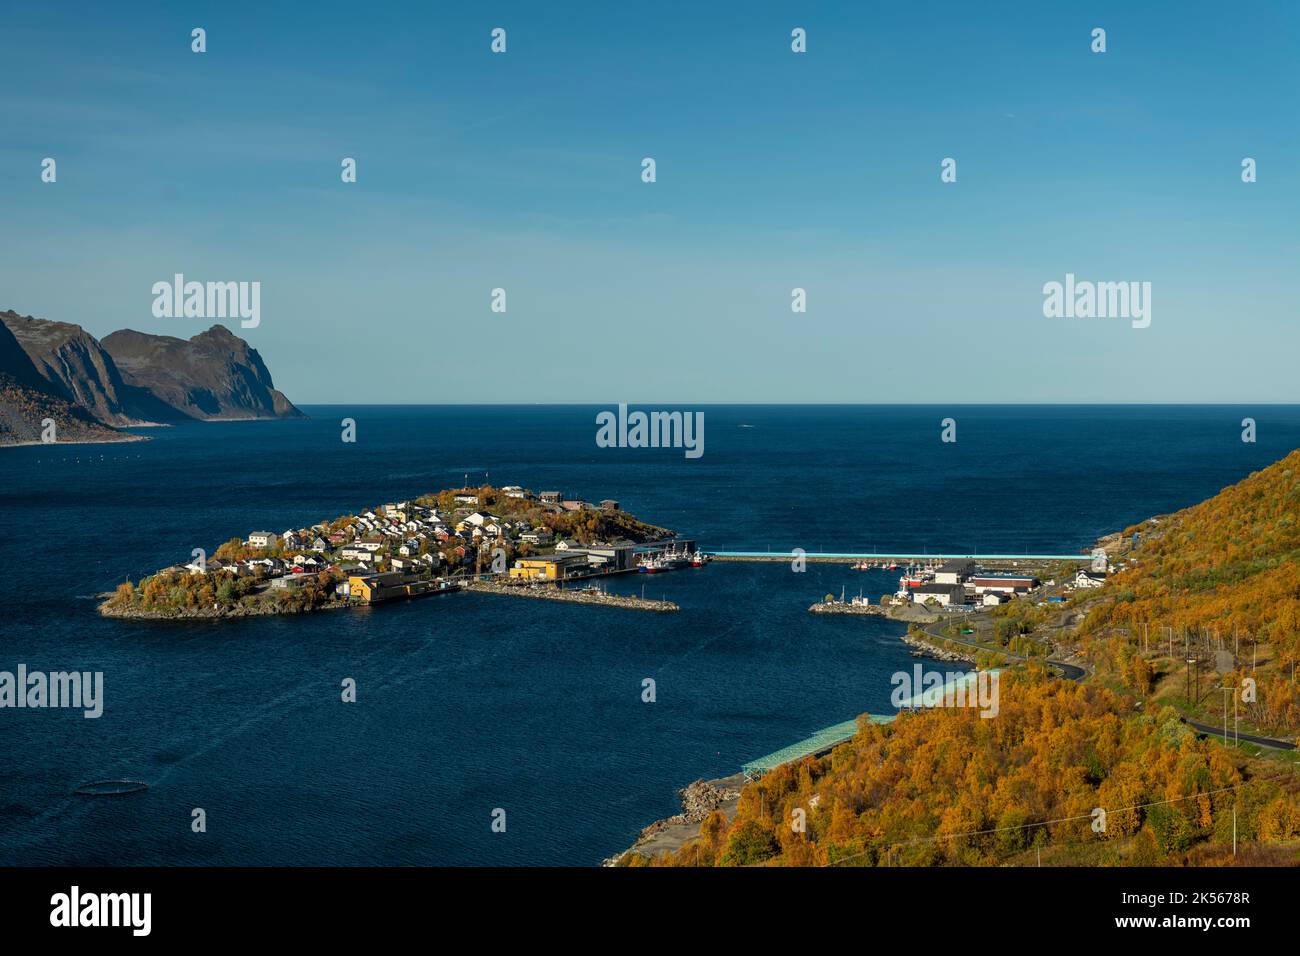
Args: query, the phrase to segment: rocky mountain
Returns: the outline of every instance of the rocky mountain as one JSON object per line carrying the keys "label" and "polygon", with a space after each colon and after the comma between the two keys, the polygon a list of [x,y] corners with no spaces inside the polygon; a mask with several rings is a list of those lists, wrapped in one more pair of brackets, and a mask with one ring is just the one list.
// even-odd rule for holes
{"label": "rocky mountain", "polygon": [[139,390],[127,404],[129,412],[156,414],[158,410],[138,406],[145,396],[170,408],[174,415],[203,420],[224,420],[305,417],[273,384],[271,376],[257,350],[219,324],[186,340],[125,330],[115,332],[103,339],[102,347],[112,358],[126,387]]}
{"label": "rocky mountain", "polygon": [[138,440],[136,436],[108,427],[74,401],[71,394],[60,384],[48,380],[33,362],[25,349],[8,325],[8,314],[4,313],[5,321],[0,322],[0,446],[41,441],[46,420],[54,422],[56,440],[79,442],[122,441]]}
{"label": "rocky mountain", "polygon": [[219,324],[187,340],[122,329],[100,341],[79,326],[5,311],[0,312],[0,445],[40,440],[43,419],[54,419],[60,441],[98,441],[133,440],[137,437],[110,427],[171,423],[192,420],[232,420],[306,417],[273,385],[270,373],[256,349]]}
{"label": "rocky mountain", "polygon": [[0,313],[0,319],[21,345],[38,373],[60,393],[83,408],[101,422],[112,425],[140,424],[142,420],[129,415],[123,404],[126,388],[112,358],[96,339],[78,325],[39,319],[9,311]]}

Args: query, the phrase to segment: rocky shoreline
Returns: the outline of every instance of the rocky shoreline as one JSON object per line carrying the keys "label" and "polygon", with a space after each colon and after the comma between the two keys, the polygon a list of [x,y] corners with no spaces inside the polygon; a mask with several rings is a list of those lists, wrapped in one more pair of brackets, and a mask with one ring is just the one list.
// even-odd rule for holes
{"label": "rocky shoreline", "polygon": [[100,615],[107,618],[129,620],[190,621],[301,614],[360,606],[341,602],[332,602],[313,608],[285,609],[274,605],[268,601],[260,601],[254,605],[238,605],[208,609],[149,609],[133,606],[124,607],[111,604],[112,593],[97,596],[109,599],[100,604],[97,609]]}
{"label": "rocky shoreline", "polygon": [[924,656],[947,662],[955,662],[976,663],[976,658],[973,652],[962,652],[943,647],[921,637],[911,634],[904,634],[901,639],[907,645],[924,654]]}
{"label": "rocky shoreline", "polygon": [[630,853],[636,852],[652,857],[674,849],[698,835],[700,825],[714,810],[721,810],[730,819],[734,816],[743,780],[741,773],[730,777],[713,780],[698,780],[677,792],[684,812],[654,822],[643,829],[632,847],[603,861],[602,866],[616,866]]}

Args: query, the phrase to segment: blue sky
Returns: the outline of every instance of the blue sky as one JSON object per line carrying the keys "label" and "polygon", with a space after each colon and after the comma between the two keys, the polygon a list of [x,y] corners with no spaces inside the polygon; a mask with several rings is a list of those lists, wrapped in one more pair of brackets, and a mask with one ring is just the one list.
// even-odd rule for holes
{"label": "blue sky", "polygon": [[[1300,206],[1300,9],[1293,4],[1068,4],[536,4],[313,4],[294,14],[282,4],[11,4],[0,39],[7,80],[0,89],[0,198],[6,241],[0,261],[0,307],[81,324],[98,336],[123,327],[188,337],[212,322],[152,317],[150,285],[171,277],[262,282],[262,326],[242,332],[262,353],[281,388],[297,403],[513,401],[686,404],[700,402],[1294,402]],[[1042,286],[1070,272],[1082,279],[1152,282],[1152,324],[1044,318]],[[358,159],[358,183],[339,182],[341,157]],[[58,183],[39,182],[42,157],[58,159]],[[790,52],[790,29],[807,28],[808,53]],[[190,53],[192,27],[208,30],[208,53]],[[807,289],[808,313],[790,313],[791,288]],[[492,55],[489,32],[505,27],[509,52]],[[939,182],[942,158],[958,160],[958,182]],[[508,312],[489,311],[491,288],[507,289]],[[1240,182],[1244,156],[1258,160],[1259,182]],[[658,182],[640,182],[642,157],[656,158]],[[1107,29],[1107,53],[1090,52],[1090,31]]]}

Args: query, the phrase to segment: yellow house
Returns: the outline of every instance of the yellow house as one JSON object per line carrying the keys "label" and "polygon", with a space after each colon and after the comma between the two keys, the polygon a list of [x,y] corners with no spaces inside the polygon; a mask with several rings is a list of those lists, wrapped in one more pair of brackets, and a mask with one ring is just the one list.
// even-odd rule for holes
{"label": "yellow house", "polygon": [[349,595],[351,599],[366,603],[374,603],[410,593],[409,589],[404,587],[405,581],[403,574],[392,572],[349,576]]}
{"label": "yellow house", "polygon": [[529,581],[559,581],[570,575],[574,569],[587,567],[587,560],[585,554],[564,555],[554,554],[530,558],[518,558],[509,573],[511,578]]}
{"label": "yellow house", "polygon": [[377,585],[373,576],[361,576],[353,575],[348,577],[349,589],[349,595],[351,599],[371,604]]}

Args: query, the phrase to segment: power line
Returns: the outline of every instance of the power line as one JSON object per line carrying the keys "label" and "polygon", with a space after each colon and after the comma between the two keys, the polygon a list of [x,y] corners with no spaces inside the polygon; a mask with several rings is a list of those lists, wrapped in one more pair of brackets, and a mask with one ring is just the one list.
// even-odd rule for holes
{"label": "power line", "polygon": [[[909,841],[886,844],[886,852],[892,854],[893,848],[967,837],[978,836],[1048,826],[1061,823],[1092,819],[1092,812],[1025,824],[936,836],[916,837]],[[1295,779],[1294,772],[1275,776],[1250,779],[1234,786],[1184,796],[1105,811],[1110,814],[1149,808],[1239,790],[1247,786],[1288,778]],[[870,854],[871,849],[821,865],[832,866]]]}

